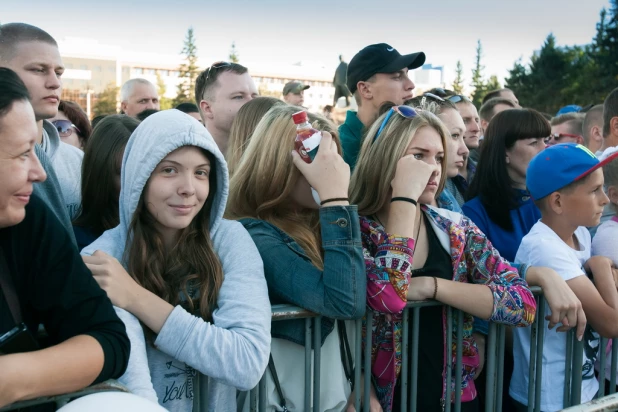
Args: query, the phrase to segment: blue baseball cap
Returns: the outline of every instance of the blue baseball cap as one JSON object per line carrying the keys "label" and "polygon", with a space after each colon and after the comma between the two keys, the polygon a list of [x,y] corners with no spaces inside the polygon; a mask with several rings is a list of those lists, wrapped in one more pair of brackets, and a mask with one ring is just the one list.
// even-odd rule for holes
{"label": "blue baseball cap", "polygon": [[568,105],[563,107],[556,113],[556,117],[567,113],[576,113],[581,111],[582,109],[580,106],[576,105]]}
{"label": "blue baseball cap", "polygon": [[547,148],[535,156],[530,163],[527,170],[526,185],[533,199],[539,200],[572,183],[583,178],[618,157],[618,152],[612,154],[601,161],[588,149],[581,144],[569,143],[555,145]]}

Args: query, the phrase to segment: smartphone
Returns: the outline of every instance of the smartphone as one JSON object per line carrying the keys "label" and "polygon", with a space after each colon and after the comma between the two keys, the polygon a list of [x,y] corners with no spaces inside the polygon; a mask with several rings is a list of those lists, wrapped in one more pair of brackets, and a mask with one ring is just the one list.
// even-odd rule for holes
{"label": "smartphone", "polygon": [[39,349],[38,343],[25,324],[21,323],[0,337],[0,354],[8,354],[28,352],[34,351]]}

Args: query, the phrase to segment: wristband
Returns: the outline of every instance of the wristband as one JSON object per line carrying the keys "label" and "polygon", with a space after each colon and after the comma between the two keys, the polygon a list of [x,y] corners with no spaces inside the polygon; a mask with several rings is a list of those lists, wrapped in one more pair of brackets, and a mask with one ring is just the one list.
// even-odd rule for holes
{"label": "wristband", "polygon": [[403,197],[394,197],[391,199],[391,203],[397,201],[403,201],[411,203],[416,206],[418,205],[417,201],[411,198]]}
{"label": "wristband", "polygon": [[349,203],[349,198],[329,198],[331,199],[326,199],[322,201],[321,201],[320,205],[322,206],[326,204],[327,203],[339,201],[348,201]]}
{"label": "wristband", "polygon": [[435,300],[436,300],[437,293],[438,289],[438,282],[436,277],[433,277],[434,281],[434,291],[432,299]]}

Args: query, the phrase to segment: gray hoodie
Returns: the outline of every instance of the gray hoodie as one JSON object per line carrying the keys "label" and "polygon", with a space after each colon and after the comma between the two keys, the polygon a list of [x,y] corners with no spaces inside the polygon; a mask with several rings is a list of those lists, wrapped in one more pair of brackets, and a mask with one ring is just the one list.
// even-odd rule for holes
{"label": "gray hoodie", "polygon": [[127,373],[119,380],[134,393],[158,402],[169,411],[192,411],[194,377],[200,372],[208,377],[208,411],[236,411],[236,389],[248,390],[256,386],[267,365],[269,356],[271,311],[263,269],[263,263],[252,239],[240,223],[223,219],[228,192],[228,175],[226,162],[206,128],[196,120],[177,110],[166,110],[152,115],[142,122],[132,135],[126,147],[122,163],[119,226],[106,232],[92,244],[83,250],[82,254],[92,255],[98,249],[122,261],[127,237],[128,228],[144,187],[153,171],[162,159],[177,148],[187,145],[198,146],[212,153],[216,159],[217,189],[210,217],[210,234],[217,254],[223,266],[224,280],[213,315],[214,324],[208,323],[177,305],[165,322],[153,345],[145,340],[141,324],[132,314],[117,308],[117,312],[126,325],[132,346]]}
{"label": "gray hoodie", "polygon": [[81,180],[83,153],[80,149],[61,141],[57,130],[51,122],[43,120],[43,137],[41,145],[51,162],[56,175],[69,217],[72,220],[78,217],[81,205]]}

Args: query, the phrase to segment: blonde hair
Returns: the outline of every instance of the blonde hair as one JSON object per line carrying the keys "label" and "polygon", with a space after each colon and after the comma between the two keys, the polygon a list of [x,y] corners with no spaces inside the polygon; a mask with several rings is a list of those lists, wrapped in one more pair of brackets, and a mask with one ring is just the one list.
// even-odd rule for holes
{"label": "blonde hair", "polygon": [[441,192],[445,184],[447,159],[446,140],[450,134],[444,125],[435,114],[425,110],[416,109],[418,114],[410,120],[394,112],[375,142],[374,138],[388,113],[384,113],[376,120],[368,131],[364,139],[355,169],[352,175],[350,185],[350,203],[358,205],[358,211],[360,215],[365,216],[373,215],[382,209],[387,201],[387,196],[391,188],[391,182],[394,177],[399,159],[403,157],[410,143],[421,127],[431,127],[439,133],[444,150],[444,158],[441,164],[441,175],[437,193]]}
{"label": "blonde hair", "polygon": [[271,97],[258,97],[248,102],[242,106],[235,117],[230,130],[226,159],[229,175],[232,176],[248,143],[249,140],[257,125],[265,114],[273,107],[277,105],[284,105],[284,101]]}
{"label": "blonde hair", "polygon": [[[226,214],[230,219],[255,218],[269,222],[286,233],[299,244],[314,265],[321,270],[323,269],[323,257],[318,210],[304,209],[300,210],[290,205],[290,196],[301,174],[293,163],[291,153],[294,148],[294,142],[296,127],[292,119],[292,114],[303,109],[298,107],[286,105],[272,107],[257,125],[231,179]],[[315,128],[333,133],[336,129],[332,123],[322,116],[309,113],[309,118]],[[335,133],[334,138],[341,153],[339,141]]]}

